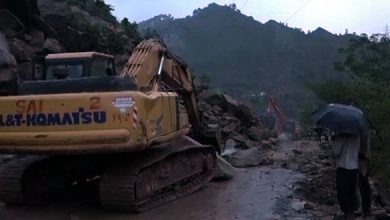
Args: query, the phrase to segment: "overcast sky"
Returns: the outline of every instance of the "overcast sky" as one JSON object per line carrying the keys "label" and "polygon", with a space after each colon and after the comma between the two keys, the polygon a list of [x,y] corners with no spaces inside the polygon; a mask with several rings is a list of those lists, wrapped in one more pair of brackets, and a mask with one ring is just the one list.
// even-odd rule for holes
{"label": "overcast sky", "polygon": [[324,28],[333,33],[344,33],[347,28],[351,34],[352,32],[361,33],[384,33],[388,23],[390,30],[390,0],[213,0],[114,0],[104,0],[109,4],[114,6],[114,15],[121,19],[126,16],[131,20],[138,22],[145,20],[160,14],[170,14],[176,18],[181,18],[192,14],[193,10],[199,8],[204,8],[210,3],[214,2],[222,5],[236,3],[237,7],[242,13],[253,17],[257,20],[263,23],[271,19],[282,22],[288,23],[288,26],[301,28],[306,31],[315,29],[319,26]]}

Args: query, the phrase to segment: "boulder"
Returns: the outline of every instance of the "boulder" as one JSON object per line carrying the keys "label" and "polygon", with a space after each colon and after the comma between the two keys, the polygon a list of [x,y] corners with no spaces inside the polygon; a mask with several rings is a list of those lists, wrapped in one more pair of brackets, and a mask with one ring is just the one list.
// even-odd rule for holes
{"label": "boulder", "polygon": [[277,132],[273,130],[268,129],[264,129],[263,132],[263,139],[277,138],[278,136]]}
{"label": "boulder", "polygon": [[238,130],[238,124],[234,123],[231,123],[229,124],[222,129],[222,130],[225,134],[229,134],[236,130],[237,128]]}
{"label": "boulder", "polygon": [[231,154],[222,156],[233,166],[236,167],[247,167],[256,166],[262,164],[264,160],[264,156],[262,152],[259,149],[255,148],[249,148],[251,149],[243,150],[239,150]]}
{"label": "boulder", "polygon": [[7,68],[16,66],[16,61],[12,54],[10,53],[10,49],[6,39],[3,33],[0,30],[0,67]]}
{"label": "boulder", "polygon": [[0,7],[4,8],[8,10],[13,14],[23,23],[26,28],[30,28],[33,24],[34,23],[33,18],[34,15],[39,15],[39,10],[37,4],[37,0],[16,0],[18,1],[12,0],[2,0],[1,2],[4,4],[0,4]]}
{"label": "boulder", "polygon": [[223,116],[224,119],[230,122],[234,122],[239,123],[240,121],[241,120],[237,118],[233,116],[232,117],[229,113],[225,113]]}
{"label": "boulder", "polygon": [[226,112],[234,113],[238,107],[239,105],[239,103],[230,96],[225,94],[213,94],[206,98],[205,101],[209,104],[213,106],[215,105],[218,106]]}
{"label": "boulder", "polygon": [[239,118],[249,126],[257,124],[259,120],[255,113],[252,109],[245,105],[241,104],[236,108],[235,112],[235,116]]}
{"label": "boulder", "polygon": [[209,90],[205,90],[198,94],[198,98],[203,101],[203,100],[207,100],[210,96],[214,95],[215,93]]}
{"label": "boulder", "polygon": [[264,149],[271,149],[273,145],[272,144],[269,140],[263,140],[262,139],[261,144]]}
{"label": "boulder", "polygon": [[277,141],[280,142],[286,142],[290,141],[290,137],[285,133],[280,134],[277,138]]}
{"label": "boulder", "polygon": [[229,123],[229,121],[222,119],[219,124],[221,128],[222,127],[226,127]]}
{"label": "boulder", "polygon": [[67,51],[73,52],[82,51],[102,51],[103,49],[107,50],[107,46],[104,45],[98,40],[104,37],[95,33],[88,33],[79,31],[69,26],[64,29],[58,30],[57,31],[60,36],[60,41],[66,50]]}
{"label": "boulder", "polygon": [[209,96],[204,100],[208,103],[213,106],[214,105],[220,106],[224,112],[227,112],[236,117],[240,119],[242,123],[248,127],[252,126],[250,125],[255,125],[258,121],[256,114],[248,107],[242,104],[241,104],[235,100],[230,96],[225,94],[213,94]]}
{"label": "boulder", "polygon": [[292,200],[291,206],[292,210],[297,211],[295,212],[299,212],[305,209],[305,205],[306,203],[305,201],[295,200],[293,202]]}
{"label": "boulder", "polygon": [[253,140],[259,141],[263,140],[265,135],[264,136],[264,132],[261,128],[253,126],[249,128],[247,132],[249,138],[251,138]]}
{"label": "boulder", "polygon": [[210,93],[205,96],[204,99],[208,104],[213,105],[217,105],[224,109],[226,109],[226,101],[223,94],[214,94]]}
{"label": "boulder", "polygon": [[53,27],[52,27],[44,20],[39,16],[38,15],[34,15],[33,18],[35,24],[37,28],[38,28],[44,32],[46,37],[50,37],[58,39],[60,39],[59,35],[58,34]]}
{"label": "boulder", "polygon": [[41,14],[44,18],[48,16],[49,15],[55,15],[65,17],[67,17],[71,15],[70,6],[67,0],[37,0],[37,4]]}
{"label": "boulder", "polygon": [[57,40],[53,38],[47,38],[44,43],[44,49],[48,51],[50,53],[60,53],[64,51],[63,47],[62,47],[58,41],[59,40]]}
{"label": "boulder", "polygon": [[19,63],[22,62],[29,61],[33,60],[33,58],[35,55],[35,51],[24,41],[20,40],[16,38],[13,38],[13,39],[9,41],[9,45],[10,49],[11,52]]}
{"label": "boulder", "polygon": [[200,100],[198,104],[200,109],[204,112],[206,112],[210,111],[212,107],[207,103],[205,101],[201,100]]}
{"label": "boulder", "polygon": [[244,142],[248,139],[246,138],[242,135],[236,132],[234,132],[231,136],[233,140],[235,140],[237,142],[242,143],[246,143]]}
{"label": "boulder", "polygon": [[232,139],[228,139],[225,144],[224,147],[222,155],[231,154],[235,152],[236,150],[237,142]]}
{"label": "boulder", "polygon": [[246,148],[249,148],[259,147],[263,146],[259,143],[248,139],[245,141]]}
{"label": "boulder", "polygon": [[250,140],[249,139],[249,138],[245,136],[245,133],[239,134],[241,133],[233,132],[228,136],[232,139],[237,142],[236,148],[242,149],[246,149],[254,147],[257,147],[261,145]]}
{"label": "boulder", "polygon": [[218,123],[219,121],[219,119],[211,112],[204,112],[203,117],[204,115],[204,119],[206,119],[207,123]]}
{"label": "boulder", "polygon": [[234,99],[230,96],[225,94],[223,94],[223,97],[226,103],[226,105],[228,112],[232,113],[236,113],[235,112],[239,105],[240,105],[238,101]]}
{"label": "boulder", "polygon": [[5,9],[0,9],[0,30],[4,33],[7,38],[15,37],[24,35],[25,27],[21,21],[14,14],[9,11]]}
{"label": "boulder", "polygon": [[38,0],[38,6],[40,10],[40,12],[43,18],[47,21],[50,26],[57,30],[64,29],[70,25],[71,19],[70,21],[71,15],[70,7],[68,1],[62,0]]}
{"label": "boulder", "polygon": [[217,169],[214,176],[213,180],[221,181],[224,180],[229,180],[233,178],[234,178],[235,174],[234,167],[229,164],[225,159],[217,155]]}
{"label": "boulder", "polygon": [[224,112],[223,111],[223,110],[220,106],[216,105],[213,105],[212,108],[213,113],[216,114]]}
{"label": "boulder", "polygon": [[219,129],[219,125],[216,123],[208,123],[207,126],[208,131],[209,130],[216,131]]}
{"label": "boulder", "polygon": [[0,34],[0,95],[7,95],[16,93],[17,85],[16,64],[16,60],[10,52],[7,41],[3,33],[1,31]]}
{"label": "boulder", "polygon": [[278,140],[275,138],[270,138],[269,141],[270,141],[272,145],[278,145]]}
{"label": "boulder", "polygon": [[[111,26],[111,24],[100,17],[91,15],[90,13],[85,10],[81,9],[79,6],[71,5],[70,6],[70,11],[72,18],[72,22],[81,22],[85,24],[85,23],[90,25],[102,27],[106,28],[110,28]],[[120,32],[124,29],[112,27],[112,30],[116,32]]]}

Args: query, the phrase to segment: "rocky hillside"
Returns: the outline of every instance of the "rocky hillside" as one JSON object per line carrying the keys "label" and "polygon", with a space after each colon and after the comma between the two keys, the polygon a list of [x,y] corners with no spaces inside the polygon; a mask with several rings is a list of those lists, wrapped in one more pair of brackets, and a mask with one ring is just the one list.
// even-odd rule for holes
{"label": "rocky hillside", "polygon": [[111,13],[112,8],[101,0],[21,0],[17,1],[7,0],[0,1],[0,81],[2,93],[12,93],[18,80],[33,79],[33,73],[34,63],[42,59],[46,54],[51,53],[82,51],[97,51],[115,54],[119,66],[124,65],[132,51],[134,47],[140,40],[139,34],[136,30],[136,25],[124,20],[120,24]]}
{"label": "rocky hillside", "polygon": [[211,79],[212,86],[219,88],[238,98],[250,101],[260,109],[265,110],[265,100],[261,100],[258,93],[265,92],[275,95],[285,109],[293,113],[312,101],[314,96],[304,85],[310,83],[321,81],[325,79],[339,79],[344,78],[333,70],[333,63],[339,59],[338,49],[346,44],[352,35],[336,36],[323,29],[319,28],[308,34],[298,29],[290,28],[284,24],[272,20],[263,24],[243,14],[233,7],[210,4],[207,8],[195,10],[192,16],[181,19],[175,19],[171,16],[161,15],[140,23],[140,27],[147,36],[160,35],[172,50],[187,61],[197,74],[204,74]]}

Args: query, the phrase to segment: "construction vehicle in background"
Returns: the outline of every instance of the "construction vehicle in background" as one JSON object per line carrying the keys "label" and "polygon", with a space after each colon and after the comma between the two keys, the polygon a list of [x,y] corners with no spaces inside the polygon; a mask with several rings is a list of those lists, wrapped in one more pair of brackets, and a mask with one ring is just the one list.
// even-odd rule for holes
{"label": "construction vehicle in background", "polygon": [[0,200],[7,204],[38,204],[47,202],[56,192],[71,185],[85,183],[98,185],[98,198],[103,209],[140,212],[189,194],[204,186],[211,180],[216,164],[216,154],[213,146],[200,144],[197,140],[202,140],[202,119],[199,112],[191,74],[187,66],[167,50],[162,42],[155,40],[148,40],[140,43],[135,49],[121,73],[116,75],[113,56],[94,52],[52,54],[47,56],[38,80],[22,82],[17,96],[0,97],[0,153],[25,154],[0,166]]}
{"label": "construction vehicle in background", "polygon": [[295,140],[299,139],[300,135],[300,129],[299,125],[296,121],[292,120],[287,120],[287,118],[281,107],[274,97],[274,96],[269,95],[268,98],[269,99],[267,112],[270,114],[275,115],[276,119],[274,129],[278,134],[278,136],[284,133],[288,135],[294,140]]}

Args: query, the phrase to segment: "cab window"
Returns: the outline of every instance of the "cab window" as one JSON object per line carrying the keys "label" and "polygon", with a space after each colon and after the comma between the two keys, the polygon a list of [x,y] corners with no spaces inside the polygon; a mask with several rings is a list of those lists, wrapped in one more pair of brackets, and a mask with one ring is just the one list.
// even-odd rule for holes
{"label": "cab window", "polygon": [[90,75],[91,76],[109,76],[114,75],[113,66],[112,60],[100,58],[95,58],[91,64]]}
{"label": "cab window", "polygon": [[83,77],[84,69],[84,68],[83,64],[49,64],[47,68],[47,72],[46,76],[47,80],[56,80],[72,78],[78,78]]}

